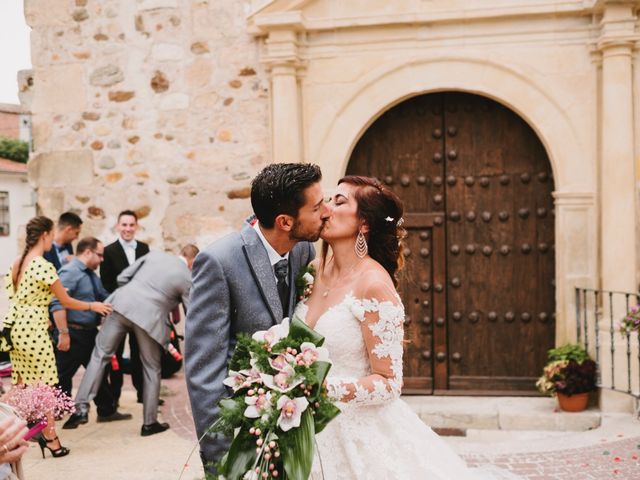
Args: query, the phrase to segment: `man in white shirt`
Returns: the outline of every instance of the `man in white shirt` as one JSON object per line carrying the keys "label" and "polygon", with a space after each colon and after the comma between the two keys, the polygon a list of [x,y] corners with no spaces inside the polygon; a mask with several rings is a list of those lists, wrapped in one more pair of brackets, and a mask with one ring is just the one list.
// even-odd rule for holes
{"label": "man in white shirt", "polygon": [[[135,236],[138,228],[138,219],[136,213],[130,210],[123,210],[118,216],[116,228],[119,235],[118,239],[104,248],[104,260],[100,267],[100,274],[101,280],[106,290],[111,293],[118,288],[117,278],[120,273],[139,258],[149,253],[149,247],[146,243],[136,240]],[[143,396],[142,391],[142,366],[139,356],[139,350],[135,337],[129,335],[130,355],[131,361],[130,366],[132,382],[137,391],[138,402],[142,403]],[[123,364],[122,359],[122,353],[124,349],[124,340],[120,345],[116,354],[118,370],[112,368],[110,376],[111,384],[116,402],[120,396],[123,380],[123,375],[120,368]]]}

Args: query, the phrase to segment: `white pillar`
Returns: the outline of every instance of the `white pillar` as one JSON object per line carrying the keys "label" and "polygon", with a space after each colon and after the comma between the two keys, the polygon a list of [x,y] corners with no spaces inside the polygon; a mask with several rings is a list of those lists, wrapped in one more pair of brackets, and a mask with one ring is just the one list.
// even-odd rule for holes
{"label": "white pillar", "polygon": [[[601,142],[600,175],[600,220],[602,289],[630,292],[637,292],[637,239],[636,182],[633,99],[633,48],[638,39],[635,30],[637,1],[625,0],[604,0],[604,13],[601,24],[601,34],[597,45],[602,57],[600,138]],[[600,403],[602,411],[631,411],[633,407],[633,397],[602,389]],[[614,334],[616,371],[616,387],[622,387],[620,376],[626,376],[623,338]],[[612,311],[614,319],[622,318],[626,311],[624,297],[615,297],[612,305],[607,298],[603,299],[603,311]],[[603,385],[611,387],[610,358],[606,353],[599,358]],[[600,327],[601,351],[610,351],[612,341],[608,331],[608,325],[604,324]]]}
{"label": "white pillar", "polygon": [[635,292],[637,288],[636,269],[636,254],[637,242],[636,229],[635,188],[636,178],[634,154],[632,57],[633,45],[637,39],[634,33],[635,16],[633,10],[633,2],[607,2],[602,24],[602,32],[598,42],[598,47],[602,54],[602,113],[600,121],[601,133],[600,187],[601,209],[601,263],[602,289]]}
{"label": "white pillar", "polygon": [[272,140],[272,162],[303,162],[303,153],[302,115],[300,97],[299,74],[302,64],[298,55],[297,34],[295,30],[275,30],[270,33],[266,42],[267,50],[265,61],[270,70],[271,80],[271,118]]}

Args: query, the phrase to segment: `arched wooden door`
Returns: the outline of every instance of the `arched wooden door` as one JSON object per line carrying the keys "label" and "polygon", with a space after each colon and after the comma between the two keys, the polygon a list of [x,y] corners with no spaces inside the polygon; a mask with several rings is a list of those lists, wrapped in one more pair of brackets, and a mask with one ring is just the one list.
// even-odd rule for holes
{"label": "arched wooden door", "polygon": [[546,351],[554,345],[555,325],[553,177],[546,152],[533,130],[514,112],[488,98],[462,93],[438,93],[414,97],[385,112],[363,135],[353,152],[347,173],[375,176],[393,188],[405,203],[405,225],[408,231],[406,259],[407,265],[401,280],[401,295],[406,308],[404,373],[406,393],[516,394],[533,392],[535,380],[546,361]]}

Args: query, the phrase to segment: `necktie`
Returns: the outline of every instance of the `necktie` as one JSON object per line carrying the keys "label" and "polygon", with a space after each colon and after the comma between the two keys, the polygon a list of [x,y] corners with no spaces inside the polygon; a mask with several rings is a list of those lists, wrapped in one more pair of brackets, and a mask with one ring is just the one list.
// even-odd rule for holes
{"label": "necktie", "polygon": [[283,311],[283,315],[286,316],[288,315],[288,304],[289,290],[287,285],[286,280],[288,273],[288,259],[284,259],[277,262],[274,266],[274,270],[277,280],[277,288],[281,303]]}
{"label": "necktie", "polygon": [[88,269],[86,269],[85,272],[88,276],[91,282],[93,292],[94,300],[98,301],[99,299],[99,290],[96,281],[95,275]]}

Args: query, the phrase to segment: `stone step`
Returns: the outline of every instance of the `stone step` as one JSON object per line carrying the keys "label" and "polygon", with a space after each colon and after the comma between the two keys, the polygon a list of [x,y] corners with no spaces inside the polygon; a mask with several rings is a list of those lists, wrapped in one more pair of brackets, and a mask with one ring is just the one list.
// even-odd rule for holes
{"label": "stone step", "polygon": [[530,431],[535,430],[558,431],[585,431],[597,428],[601,425],[602,417],[600,410],[596,408],[590,408],[582,412],[565,412],[558,409],[556,399],[545,397],[464,397],[442,396],[403,396],[402,398],[427,425],[443,434],[455,434],[462,435],[469,429]]}

